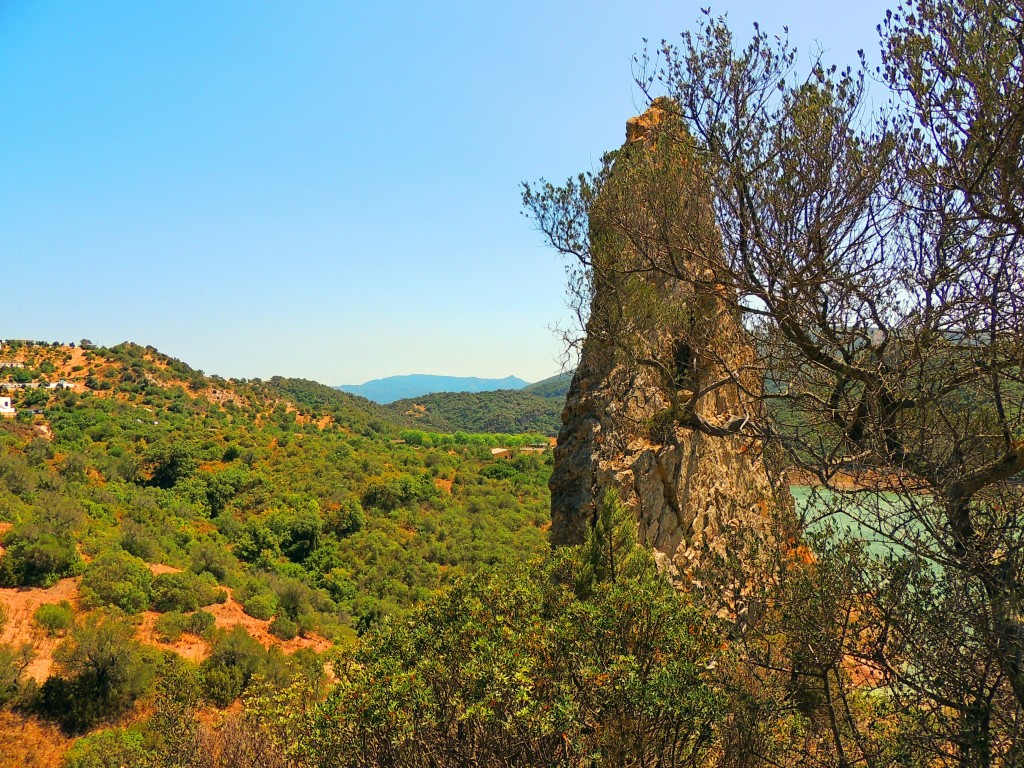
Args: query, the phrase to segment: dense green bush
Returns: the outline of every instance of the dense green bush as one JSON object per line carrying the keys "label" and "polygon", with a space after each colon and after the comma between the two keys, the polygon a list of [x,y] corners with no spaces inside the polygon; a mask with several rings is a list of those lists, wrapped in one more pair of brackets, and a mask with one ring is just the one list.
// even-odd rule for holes
{"label": "dense green bush", "polygon": [[184,631],[197,636],[209,639],[214,631],[215,625],[215,617],[211,613],[202,610],[198,610],[187,616]]}
{"label": "dense green bush", "polygon": [[75,742],[65,756],[61,768],[120,768],[128,766],[139,768],[154,765],[151,761],[152,753],[148,747],[144,733],[138,728],[112,728],[99,731],[79,739]]}
{"label": "dense green bush", "polygon": [[83,565],[73,540],[46,532],[33,525],[17,526],[6,535],[4,542],[6,553],[0,561],[0,586],[50,586],[62,578],[75,575],[80,572]]}
{"label": "dense green bush", "polygon": [[186,613],[214,603],[224,603],[228,594],[223,590],[218,588],[215,578],[209,573],[199,575],[184,571],[159,574],[153,579],[151,591],[151,605],[154,610],[162,612],[177,611]]}
{"label": "dense green bush", "polygon": [[269,620],[274,614],[277,609],[277,600],[276,596],[269,592],[262,592],[247,596],[244,600],[240,600],[244,612],[252,617],[263,620]]}
{"label": "dense green bush", "polygon": [[192,476],[199,467],[199,459],[195,445],[185,441],[175,440],[168,443],[159,444],[150,449],[145,458],[146,465],[150,472],[150,483],[156,487],[166,489],[172,488],[175,484]]}
{"label": "dense green bush", "polygon": [[161,640],[170,643],[176,642],[184,632],[208,639],[215,626],[215,617],[207,611],[197,611],[187,614],[176,611],[172,611],[163,614],[157,618],[154,628]]}
{"label": "dense green bush", "polygon": [[71,627],[74,621],[74,616],[72,608],[69,602],[65,600],[57,604],[44,604],[39,606],[33,614],[33,619],[35,624],[46,631],[50,635],[56,635]]}
{"label": "dense green bush", "polygon": [[289,640],[293,639],[297,636],[299,629],[298,625],[286,616],[276,616],[270,623],[268,630],[272,635],[282,640]]}
{"label": "dense green bush", "polygon": [[81,599],[86,606],[114,606],[128,613],[136,613],[146,609],[150,602],[150,594],[154,577],[145,562],[119,549],[115,549],[101,554],[87,566],[83,574],[80,587]]}
{"label": "dense green bush", "polygon": [[267,654],[263,647],[247,633],[243,627],[235,625],[230,631],[219,633],[214,639],[210,656],[203,662],[200,669],[205,696],[215,704],[222,707],[227,706],[241,695],[249,684],[253,676],[265,671]]}
{"label": "dense green bush", "polygon": [[211,541],[198,541],[193,546],[190,558],[190,567],[193,572],[198,574],[209,573],[220,583],[224,583],[227,578],[238,566],[237,561],[223,546],[219,546]]}
{"label": "dense green bush", "polygon": [[39,690],[38,708],[42,714],[60,721],[66,729],[76,732],[83,731],[108,718],[121,714],[150,687],[156,667],[155,653],[134,639],[135,628],[128,618],[116,611],[98,611],[88,616],[82,625],[75,627],[56,651],[57,673],[50,676]]}
{"label": "dense green bush", "polygon": [[186,630],[188,618],[185,614],[177,611],[170,611],[164,613],[157,618],[154,624],[154,630],[159,640],[169,643],[173,643],[177,642]]}

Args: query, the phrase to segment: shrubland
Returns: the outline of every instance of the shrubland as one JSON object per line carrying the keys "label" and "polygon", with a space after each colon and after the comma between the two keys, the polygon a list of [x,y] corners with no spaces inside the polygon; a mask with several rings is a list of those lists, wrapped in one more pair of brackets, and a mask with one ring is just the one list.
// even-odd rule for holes
{"label": "shrubland", "polygon": [[[26,366],[6,374],[16,384],[61,372],[81,382],[73,391],[19,390],[19,406],[40,409],[0,428],[0,519],[7,523],[0,574],[3,587],[44,590],[75,580],[82,596],[72,624],[44,613],[38,623],[63,633],[49,678],[38,687],[24,677],[34,648],[0,645],[0,696],[19,711],[58,720],[69,733],[89,732],[67,755],[67,765],[402,766],[997,766],[1022,764],[1020,713],[1024,695],[1021,491],[1011,480],[1024,468],[1021,331],[1024,8],[1017,0],[909,1],[882,22],[883,66],[871,74],[812,62],[806,72],[787,41],[758,29],[746,44],[709,11],[697,29],[637,60],[638,83],[669,126],[603,212],[636,247],[630,259],[591,260],[588,218],[618,157],[560,187],[544,183],[524,190],[527,209],[555,247],[579,261],[570,271],[581,315],[626,366],[659,366],[633,354],[619,322],[656,334],[665,308],[651,306],[635,275],[691,280],[720,298],[750,341],[754,362],[703,388],[683,389],[665,368],[666,422],[713,439],[738,436],[817,478],[820,504],[768,538],[726,527],[699,567],[668,582],[614,497],[605,499],[582,545],[551,551],[545,546],[549,453],[494,460],[489,448],[533,443],[538,436],[441,434],[310,381],[226,382],[140,346],[14,346]],[[745,386],[759,405],[723,424],[708,422],[700,405],[722,386]],[[194,637],[207,645],[196,661],[138,638],[138,617],[155,612],[161,637]],[[265,629],[270,641],[220,619],[221,595]],[[621,288],[611,316],[586,316],[597,284]],[[686,366],[714,353],[713,340],[693,335]],[[315,636],[336,641],[325,655],[285,644]],[[885,88],[886,109],[875,112],[868,86]]]}
{"label": "shrubland", "polygon": [[[497,562],[525,562],[544,551],[550,457],[522,453],[507,462],[509,473],[493,476],[492,446],[519,447],[543,436],[457,433],[446,435],[404,429],[367,401],[304,381],[230,382],[207,376],[153,350],[128,343],[111,348],[14,343],[0,353],[27,362],[6,378],[33,384],[64,377],[73,389],[13,389],[19,418],[0,422],[0,586],[9,589],[72,589],[72,600],[40,605],[18,631],[58,638],[51,676],[40,684],[24,674],[34,650],[2,645],[4,699],[24,712],[58,720],[69,733],[79,734],[128,714],[140,698],[152,697],[176,644],[190,637],[207,649],[191,672],[205,706],[228,706],[256,679],[282,680],[293,663],[274,643],[350,644],[387,617],[404,615],[443,586]],[[260,644],[243,627],[209,612],[230,602],[265,631]],[[140,642],[147,621],[164,649]]]}

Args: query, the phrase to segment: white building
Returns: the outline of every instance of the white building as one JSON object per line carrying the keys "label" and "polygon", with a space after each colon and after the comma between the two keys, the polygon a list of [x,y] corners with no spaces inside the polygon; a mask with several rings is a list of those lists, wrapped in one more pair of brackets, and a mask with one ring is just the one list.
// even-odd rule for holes
{"label": "white building", "polygon": [[12,404],[12,398],[8,396],[0,396],[0,417],[7,418],[14,418],[16,411]]}

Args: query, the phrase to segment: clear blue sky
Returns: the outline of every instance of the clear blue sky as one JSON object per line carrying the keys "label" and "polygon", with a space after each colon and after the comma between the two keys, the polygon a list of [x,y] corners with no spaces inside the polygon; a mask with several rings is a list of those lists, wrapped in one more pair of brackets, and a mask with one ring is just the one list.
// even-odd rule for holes
{"label": "clear blue sky", "polygon": [[[602,152],[622,142],[625,120],[642,106],[631,79],[631,56],[643,49],[642,38],[674,37],[699,17],[698,2],[327,2],[114,2],[6,0],[0,10],[0,338],[148,343],[207,372],[230,377],[304,376],[335,385],[406,372],[541,379],[557,371],[560,342],[548,328],[564,317],[563,265],[520,214],[518,182],[544,176],[555,181],[594,165]],[[756,18],[770,32],[786,24],[803,52],[820,43],[837,62],[853,62],[858,47],[877,52],[876,26],[889,2],[737,2],[713,5],[745,33]]]}

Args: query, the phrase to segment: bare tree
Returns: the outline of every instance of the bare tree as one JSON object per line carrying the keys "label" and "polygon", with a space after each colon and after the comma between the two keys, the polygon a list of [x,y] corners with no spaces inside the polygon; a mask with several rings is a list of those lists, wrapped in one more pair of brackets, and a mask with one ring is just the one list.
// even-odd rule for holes
{"label": "bare tree", "polygon": [[[608,155],[602,169],[558,187],[542,183],[525,189],[524,204],[553,247],[577,260],[575,293],[589,333],[604,333],[613,345],[624,323],[654,328],[661,311],[631,286],[630,274],[662,275],[694,285],[694,296],[715,296],[738,318],[758,359],[741,370],[707,338],[692,338],[693,359],[716,373],[713,382],[681,391],[671,376],[664,377],[677,425],[714,436],[740,433],[758,444],[782,446],[792,466],[827,489],[815,509],[842,515],[891,553],[862,575],[864,631],[848,636],[845,650],[877,668],[892,699],[911,698],[932,718],[956,720],[943,738],[961,764],[982,765],[1014,751],[1016,713],[1024,704],[1024,523],[1020,518],[1022,495],[1011,479],[1024,469],[1024,252],[1021,248],[1021,151],[1024,146],[1024,8],[1017,0],[913,0],[888,17],[881,28],[884,62],[875,84],[890,96],[883,109],[869,109],[867,73],[815,64],[800,76],[794,48],[760,30],[739,50],[725,21],[707,15],[700,29],[637,59],[638,84],[662,113],[648,163],[624,184],[608,185],[617,172],[617,155]],[[740,387],[754,406],[718,424],[700,419],[699,401],[724,385]],[[593,218],[630,245],[628,259],[606,259],[591,238]],[[594,304],[594,286],[616,286],[616,302]],[[957,632],[941,633],[942,615],[958,620]],[[685,175],[694,200],[679,197],[680,175]],[[628,344],[618,343],[617,353],[630,360]],[[708,216],[693,201],[707,200]],[[602,191],[621,189],[610,201]]]}

